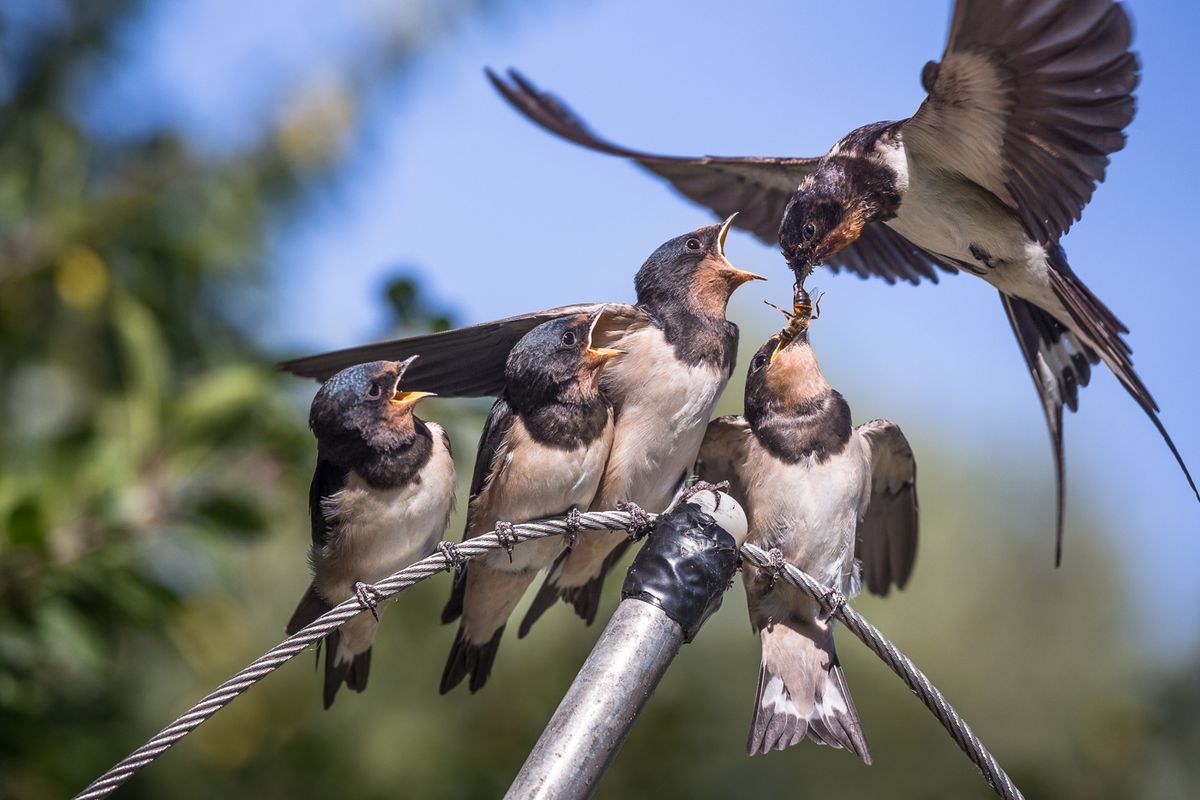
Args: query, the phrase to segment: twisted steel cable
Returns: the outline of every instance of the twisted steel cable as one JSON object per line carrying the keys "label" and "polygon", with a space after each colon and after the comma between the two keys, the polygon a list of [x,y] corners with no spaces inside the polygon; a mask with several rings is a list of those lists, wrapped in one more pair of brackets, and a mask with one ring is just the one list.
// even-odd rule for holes
{"label": "twisted steel cable", "polygon": [[[811,577],[755,545],[745,544],[741,551],[744,558],[758,567],[777,570],[782,579],[800,588],[833,614],[897,674],[937,718],[999,796],[1008,800],[1023,800],[1022,794],[967,724],[925,675],[869,622]],[[264,654],[204,697],[195,705],[76,795],[75,800],[97,800],[104,798],[260,680],[366,608],[356,597],[346,600]],[[656,517],[632,506],[628,511],[591,512],[515,525],[505,525],[496,531],[456,544],[442,542],[437,552],[374,584],[376,600],[382,601],[427,578],[456,567],[491,550],[512,548],[514,543],[583,531],[608,531],[627,530],[636,535],[645,532]]]}
{"label": "twisted steel cable", "polygon": [[[77,796],[75,800],[97,800],[105,797],[253,685],[365,609],[356,597],[343,602],[276,646],[220,685],[178,718],[89,785]],[[553,519],[515,525],[456,544],[444,542],[435,553],[375,584],[377,601],[382,601],[423,580],[492,550],[511,547],[515,543],[578,531],[625,530],[637,524],[626,511],[584,513],[572,519]]]}

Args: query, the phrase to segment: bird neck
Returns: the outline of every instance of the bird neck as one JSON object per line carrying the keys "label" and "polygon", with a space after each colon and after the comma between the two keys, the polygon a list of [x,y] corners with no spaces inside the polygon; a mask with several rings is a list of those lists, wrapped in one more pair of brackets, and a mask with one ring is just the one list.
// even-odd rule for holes
{"label": "bird neck", "polygon": [[852,430],[848,404],[836,390],[827,388],[824,393],[787,408],[778,408],[772,405],[751,409],[748,403],[745,415],[758,441],[772,454],[787,463],[796,463],[809,458],[821,463],[842,451],[849,440]]}
{"label": "bird neck", "polygon": [[592,443],[601,435],[609,423],[611,406],[605,397],[594,387],[588,388],[577,386],[569,389],[553,399],[525,408],[513,407],[532,438],[541,444],[557,449],[574,450]]}
{"label": "bird neck", "polygon": [[372,487],[384,489],[404,485],[411,481],[429,461],[432,454],[433,439],[430,428],[421,420],[407,413],[407,419],[397,424],[382,426],[366,434],[355,432],[331,441],[322,442],[321,457],[355,471]]}
{"label": "bird neck", "polygon": [[713,307],[705,308],[686,301],[675,300],[667,303],[648,303],[640,305],[655,321],[663,333],[664,338],[672,348],[677,359],[688,366],[697,366],[705,362],[727,370],[732,369],[737,346],[738,330],[736,325],[726,319],[724,302],[719,309]]}

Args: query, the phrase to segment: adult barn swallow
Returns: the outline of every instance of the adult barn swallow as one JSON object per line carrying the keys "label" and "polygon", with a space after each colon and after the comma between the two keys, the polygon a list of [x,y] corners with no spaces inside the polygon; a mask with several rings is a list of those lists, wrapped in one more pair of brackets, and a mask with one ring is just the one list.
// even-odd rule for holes
{"label": "adult barn swallow", "polygon": [[[613,411],[598,385],[600,369],[619,350],[593,346],[591,336],[603,312],[603,306],[589,314],[576,314],[542,323],[522,338],[507,357],[505,394],[495,402],[483,430],[472,479],[465,539],[492,531],[499,521],[518,523],[588,507],[599,484],[613,438]],[[508,617],[540,570],[551,564],[564,545],[557,537],[515,544],[509,553],[496,550],[466,566],[457,574],[451,598],[443,614],[443,623],[462,617],[439,687],[444,694],[470,675],[469,689],[474,693],[487,682]]]}
{"label": "adult barn swallow", "polygon": [[[733,217],[718,225],[708,225],[659,245],[635,275],[636,305],[609,303],[595,331],[596,339],[625,353],[601,372],[601,389],[615,405],[615,429],[611,455],[591,509],[612,509],[619,500],[633,501],[650,512],[664,511],[691,468],[716,401],[724,387],[735,361],[738,327],[724,317],[728,298],[739,285],[761,277],[733,266],[725,257],[724,245]],[[599,303],[552,309],[439,333],[364,346],[290,361],[281,366],[299,375],[321,379],[346,363],[381,357],[401,358],[419,351],[423,356],[410,375],[414,384],[446,396],[499,396],[504,390],[503,372],[506,356],[520,337],[538,324],[562,315],[595,312]],[[585,620],[594,621],[606,568],[624,548],[626,539],[606,533],[585,533],[555,566],[521,626],[521,634],[561,595]]]}
{"label": "adult barn swallow", "polygon": [[[855,594],[862,577],[872,592],[886,596],[891,585],[903,588],[911,572],[917,546],[917,504],[913,453],[894,422],[879,419],[854,428],[846,400],[826,382],[808,340],[806,321],[796,320],[759,349],[748,368],[743,417],[723,417],[710,424],[700,452],[698,470],[704,481],[730,480],[732,494],[743,503],[749,520],[749,541],[765,549],[778,549],[786,560],[838,593]],[[751,754],[789,747],[806,739],[852,751],[869,764],[871,756],[834,647],[834,622],[810,597],[766,570],[747,566],[743,576],[752,624],[762,643],[761,669],[747,751]]]}
{"label": "adult barn swallow", "polygon": [[851,132],[821,158],[675,158],[642,153],[600,139],[563,105],[514,72],[507,82],[488,72],[497,89],[524,115],[557,135],[587,147],[628,158],[671,182],[683,195],[722,214],[741,209],[737,222],[771,245],[777,240],[799,281],[818,263],[891,281],[937,280],[937,270],[974,273],[996,287],[1042,402],[1052,441],[1057,487],[1056,563],[1061,555],[1064,484],[1062,408],[1077,409],[1079,387],[1088,384],[1091,366],[1103,361],[1149,417],[1178,462],[1198,500],[1200,491],[1157,414],[1158,407],[1133,367],[1125,327],[1073,272],[1058,241],[1082,214],[1113,153],[1125,146],[1123,130],[1132,118],[1139,66],[1130,46],[1131,26],[1123,7],[1109,0],[959,0],[955,5],[943,61],[927,63],[921,75],[928,96],[910,119],[868,125]]}
{"label": "adult barn swallow", "polygon": [[366,687],[373,637],[378,626],[378,613],[369,586],[430,553],[444,532],[453,506],[456,479],[449,440],[442,426],[416,418],[413,407],[430,392],[400,390],[398,385],[416,359],[416,355],[403,362],[377,361],[346,368],[327,380],[315,395],[310,412],[310,426],[318,441],[318,459],[309,494],[312,540],[310,560],[314,578],[286,627],[291,635],[339,603],[357,595],[369,607],[326,637],[324,703],[328,709],[342,683],[359,693]]}

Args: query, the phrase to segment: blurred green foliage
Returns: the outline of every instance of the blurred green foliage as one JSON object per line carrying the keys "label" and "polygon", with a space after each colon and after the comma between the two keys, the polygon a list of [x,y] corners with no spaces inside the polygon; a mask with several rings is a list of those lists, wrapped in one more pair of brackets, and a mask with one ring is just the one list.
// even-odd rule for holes
{"label": "blurred green foliage", "polygon": [[[280,638],[283,623],[306,583],[306,486],[314,456],[304,424],[308,391],[274,373],[272,359],[232,319],[240,293],[262,286],[265,233],[336,167],[338,150],[353,119],[355,80],[317,106],[281,113],[252,145],[218,156],[200,155],[184,130],[111,140],[88,132],[73,111],[72,96],[137,5],[75,1],[56,28],[4,57],[5,94],[0,95],[0,771],[0,797],[57,798],[79,789],[208,690]],[[1152,624],[1152,610],[1127,607],[1121,572],[1097,523],[1094,537],[1072,542],[1067,566],[1052,570],[1044,531],[1013,532],[1007,522],[1027,487],[1018,471],[1010,487],[980,486],[965,454],[921,450],[922,547],[912,587],[885,601],[864,597],[858,605],[929,672],[1031,797],[1185,797],[1199,782],[1200,653],[1189,663],[1161,667],[1139,650],[1138,625]],[[367,696],[344,692],[331,712],[322,712],[311,660],[302,657],[238,701],[122,789],[122,797],[489,797],[501,795],[596,637],[559,608],[524,641],[508,636],[490,686],[479,695],[437,696],[435,684],[453,632],[435,623],[448,586],[445,579],[423,583],[387,611]],[[986,786],[941,730],[887,669],[843,632],[839,649],[877,761],[869,770],[845,754],[809,745],[751,760],[742,755],[758,660],[739,589],[698,639],[684,650],[622,752],[599,795],[642,797],[827,794],[849,797],[987,797]],[[383,292],[401,329],[441,329],[453,323],[449,310],[430,307],[411,278],[398,277]],[[422,408],[450,429],[464,482],[469,470],[484,407],[435,401]],[[400,70],[420,38],[408,37],[377,70]],[[723,400],[722,414],[739,410],[740,376]],[[766,332],[746,331],[742,364]]]}

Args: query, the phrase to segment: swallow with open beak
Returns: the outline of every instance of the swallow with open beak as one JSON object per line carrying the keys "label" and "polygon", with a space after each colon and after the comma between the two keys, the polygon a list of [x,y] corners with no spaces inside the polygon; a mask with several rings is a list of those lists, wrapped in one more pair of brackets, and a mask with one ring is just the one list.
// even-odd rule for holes
{"label": "swallow with open beak", "polygon": [[449,440],[442,426],[416,417],[413,408],[431,392],[400,390],[399,384],[417,357],[413,356],[402,362],[380,361],[355,365],[336,373],[319,388],[310,410],[310,426],[318,441],[318,459],[309,494],[312,540],[310,558],[313,580],[286,627],[291,635],[340,603],[356,595],[368,608],[325,637],[324,706],[330,707],[342,683],[360,693],[367,685],[372,643],[380,613],[370,585],[430,554],[445,530],[453,505],[456,479]]}
{"label": "swallow with open beak", "polygon": [[722,214],[741,208],[737,223],[769,244],[778,243],[800,282],[818,263],[891,282],[937,280],[938,270],[975,274],[996,288],[1037,390],[1051,436],[1056,482],[1055,563],[1061,560],[1064,491],[1063,408],[1077,409],[1079,388],[1089,383],[1091,367],[1103,362],[1149,418],[1171,452],[1199,501],[1200,490],[1158,415],[1158,406],[1134,368],[1124,325],[1072,270],[1059,240],[1078,219],[1106,171],[1110,154],[1124,148],[1124,130],[1134,116],[1139,67],[1131,46],[1131,23],[1123,6],[1111,0],[957,0],[943,59],[926,64],[920,77],[928,96],[910,119],[869,124],[848,134],[821,158],[679,158],[639,152],[601,139],[565,106],[514,71],[505,79],[487,72],[495,87],[520,113],[556,135],[595,150],[631,159],[669,182],[685,196]]}
{"label": "swallow with open beak", "polygon": [[[614,403],[615,421],[612,450],[591,509],[613,509],[618,501],[632,501],[651,512],[665,511],[692,466],[711,413],[735,363],[738,328],[724,317],[728,300],[739,285],[761,277],[732,265],[725,256],[724,245],[733,221],[732,216],[721,224],[702,227],[661,244],[636,273],[637,304],[608,303],[594,333],[596,341],[625,353],[601,372],[601,390]],[[515,343],[534,326],[563,315],[595,312],[600,303],[552,309],[439,333],[380,343],[294,360],[281,366],[297,375],[322,378],[349,361],[422,353],[411,377],[414,384],[447,396],[499,396],[504,390],[504,364]],[[583,533],[575,546],[556,562],[518,631],[524,636],[539,616],[562,597],[590,624],[596,617],[603,578],[609,565],[625,550],[627,540],[610,533]]]}
{"label": "swallow with open beak", "polygon": [[[759,348],[748,369],[743,416],[724,416],[709,424],[696,467],[703,481],[730,481],[730,493],[743,504],[749,519],[748,541],[768,551],[777,549],[784,559],[837,593],[854,594],[863,578],[871,592],[885,596],[892,585],[902,589],[911,573],[917,546],[917,503],[913,454],[896,423],[879,419],[854,428],[846,400],[826,382],[808,339],[808,297],[800,287],[793,317],[786,328]],[[870,764],[870,753],[834,647],[834,620],[811,598],[770,571],[747,566],[743,574],[752,624],[761,641],[761,667],[748,745],[750,755],[790,747],[805,739],[851,751]]]}
{"label": "swallow with open beak", "polygon": [[[594,331],[605,310],[603,306],[589,314],[575,314],[543,323],[522,337],[507,358],[505,394],[495,402],[484,428],[473,472],[465,539],[492,531],[498,522],[519,523],[587,508],[598,488],[613,439],[613,409],[598,387],[601,368],[621,351],[593,344]],[[462,618],[440,682],[444,694],[470,675],[469,690],[478,691],[488,679],[509,616],[539,571],[551,564],[564,546],[560,537],[518,543],[508,552],[497,550],[467,565],[457,574],[450,601],[442,615],[443,623]]]}

